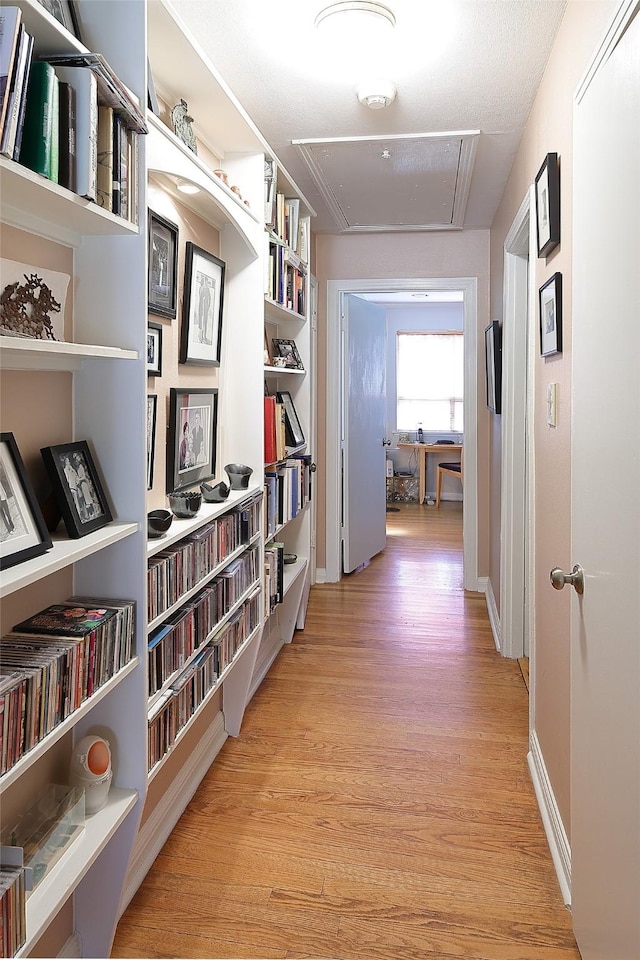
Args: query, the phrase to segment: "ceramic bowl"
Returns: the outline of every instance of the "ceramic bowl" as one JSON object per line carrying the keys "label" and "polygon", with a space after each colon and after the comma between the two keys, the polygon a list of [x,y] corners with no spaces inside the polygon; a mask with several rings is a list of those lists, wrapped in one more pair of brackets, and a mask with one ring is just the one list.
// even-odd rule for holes
{"label": "ceramic bowl", "polygon": [[202,493],[194,491],[176,492],[169,494],[169,501],[171,510],[176,517],[183,519],[189,519],[196,516],[201,506],[202,500]]}
{"label": "ceramic bowl", "polygon": [[253,472],[253,469],[243,464],[232,463],[226,465],[224,468],[229,477],[232,490],[245,489],[248,487],[250,477]]}
{"label": "ceramic bowl", "polygon": [[158,538],[162,536],[167,532],[171,525],[173,520],[173,515],[170,510],[161,509],[148,512],[147,519],[147,532],[150,539]]}
{"label": "ceramic bowl", "polygon": [[200,488],[204,502],[223,502],[228,498],[230,490],[229,485],[221,481],[213,486],[204,482],[201,483]]}

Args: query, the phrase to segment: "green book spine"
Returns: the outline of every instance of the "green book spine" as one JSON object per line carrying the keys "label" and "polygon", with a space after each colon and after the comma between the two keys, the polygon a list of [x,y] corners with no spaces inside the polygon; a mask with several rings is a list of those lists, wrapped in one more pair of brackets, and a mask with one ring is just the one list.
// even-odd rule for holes
{"label": "green book spine", "polygon": [[48,62],[36,61],[32,64],[29,80],[22,143],[20,153],[20,163],[53,181],[58,181],[58,82],[54,69]]}

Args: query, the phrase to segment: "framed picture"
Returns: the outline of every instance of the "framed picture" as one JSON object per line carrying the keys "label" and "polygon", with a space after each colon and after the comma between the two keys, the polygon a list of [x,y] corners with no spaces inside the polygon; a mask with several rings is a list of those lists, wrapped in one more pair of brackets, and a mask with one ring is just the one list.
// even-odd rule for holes
{"label": "framed picture", "polygon": [[485,329],[485,358],[486,380],[486,398],[487,406],[493,413],[501,414],[501,377],[502,373],[501,350],[501,329],[499,321],[494,320]]}
{"label": "framed picture", "polygon": [[545,257],[560,243],[560,185],[558,153],[548,153],[535,179],[536,211],[537,241],[538,257]]}
{"label": "framed picture", "polygon": [[4,432],[0,434],[0,569],[5,569],[43,554],[53,546],[48,533],[44,519],[28,477],[13,433]]}
{"label": "framed picture", "polygon": [[271,353],[270,352],[268,338],[266,329],[265,328],[264,337],[264,355],[263,360],[264,366],[270,366],[272,363]]}
{"label": "framed picture", "polygon": [[214,388],[193,388],[189,389],[171,388],[170,393],[170,415],[167,466],[167,493],[182,489],[212,478],[215,474],[216,462],[217,416],[218,391]]}
{"label": "framed picture", "polygon": [[180,351],[180,362],[219,366],[221,357],[223,300],[225,271],[225,263],[219,258],[188,241],[186,246],[184,291]]}
{"label": "framed picture", "polygon": [[277,401],[283,404],[285,417],[285,436],[286,444],[291,447],[298,447],[304,445],[305,439],[290,392],[286,391],[281,391],[277,393]]}
{"label": "framed picture", "polygon": [[174,319],[177,314],[177,280],[178,238],[179,232],[177,226],[149,209],[148,214],[148,312]]}
{"label": "framed picture", "polygon": [[295,342],[294,340],[277,338],[272,338],[273,354],[273,360],[274,364],[279,365],[277,362],[278,358],[284,358],[284,364],[285,368],[304,370],[303,364]]}
{"label": "framed picture", "polygon": [[75,0],[38,0],[39,3],[59,22],[72,34],[81,40]]}
{"label": "framed picture", "polygon": [[540,338],[540,351],[542,356],[547,356],[562,352],[562,277],[561,273],[556,273],[539,288]]}
{"label": "framed picture", "polygon": [[77,441],[40,449],[67,532],[71,538],[80,538],[108,524],[113,518],[87,441]]}
{"label": "framed picture", "polygon": [[147,376],[160,377],[162,372],[162,341],[163,329],[161,324],[149,321],[147,327]]}
{"label": "framed picture", "polygon": [[158,396],[150,393],[147,397],[146,443],[147,465],[147,490],[151,490],[153,485],[153,479],[155,456],[155,442],[157,411]]}

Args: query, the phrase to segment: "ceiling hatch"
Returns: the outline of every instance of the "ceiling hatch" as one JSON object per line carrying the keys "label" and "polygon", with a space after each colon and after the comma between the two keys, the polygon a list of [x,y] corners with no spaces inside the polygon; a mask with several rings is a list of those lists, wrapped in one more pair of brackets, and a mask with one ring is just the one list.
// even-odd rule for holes
{"label": "ceiling hatch", "polygon": [[418,134],[409,136],[369,137],[303,140],[291,141],[301,153],[341,232],[397,231],[462,229],[475,156],[479,131],[467,131],[435,134]]}

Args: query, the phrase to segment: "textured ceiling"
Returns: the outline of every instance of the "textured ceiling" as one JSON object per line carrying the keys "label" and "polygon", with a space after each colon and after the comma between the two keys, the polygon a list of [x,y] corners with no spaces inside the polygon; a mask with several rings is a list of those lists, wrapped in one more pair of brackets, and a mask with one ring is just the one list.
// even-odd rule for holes
{"label": "textured ceiling", "polygon": [[[370,230],[394,224],[391,210],[409,209],[415,182],[398,172],[393,177],[383,165],[377,177],[370,166],[362,177],[362,150],[340,148],[340,169],[350,186],[338,196],[341,220],[294,140],[398,137],[478,130],[477,148],[460,222],[465,228],[489,228],[505,184],[567,0],[385,0],[397,16],[394,34],[367,69],[361,61],[365,51],[358,47],[321,49],[312,24],[316,14],[326,4],[319,0],[173,0],[174,6],[318,214],[313,226],[317,232],[338,233],[349,229],[350,220],[364,221]],[[373,111],[359,103],[355,92],[365,70],[396,82],[397,99],[385,109]],[[455,199],[440,195],[422,200],[425,211]],[[417,226],[439,226],[440,220],[415,216]],[[392,199],[382,204],[382,194]]]}

